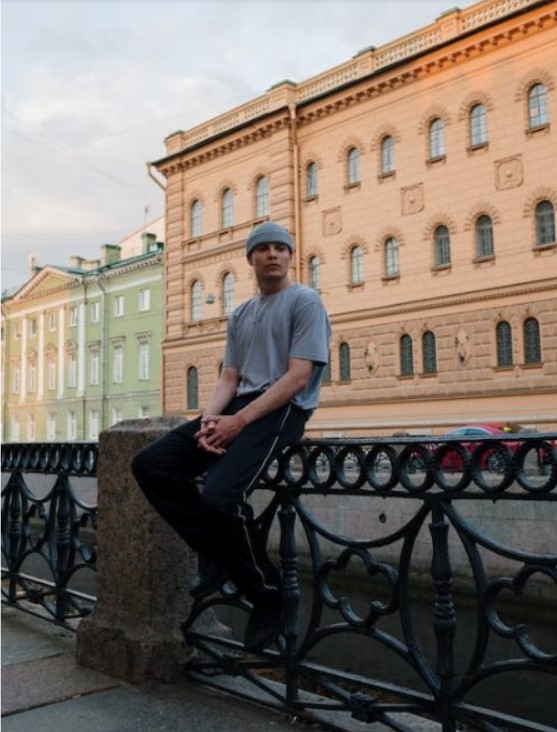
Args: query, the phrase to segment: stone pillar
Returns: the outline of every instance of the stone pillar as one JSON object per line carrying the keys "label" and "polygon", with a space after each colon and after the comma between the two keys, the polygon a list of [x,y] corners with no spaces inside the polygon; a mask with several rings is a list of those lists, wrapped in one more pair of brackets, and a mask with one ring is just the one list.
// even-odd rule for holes
{"label": "stone pillar", "polygon": [[102,433],[99,442],[98,482],[97,575],[97,601],[92,614],[80,622],[77,635],[77,663],[136,683],[151,678],[168,681],[177,679],[189,654],[180,631],[180,625],[187,617],[191,606],[188,585],[197,568],[197,557],[151,507],[140,490],[130,470],[130,462],[137,451],[183,421],[180,419],[127,420]]}

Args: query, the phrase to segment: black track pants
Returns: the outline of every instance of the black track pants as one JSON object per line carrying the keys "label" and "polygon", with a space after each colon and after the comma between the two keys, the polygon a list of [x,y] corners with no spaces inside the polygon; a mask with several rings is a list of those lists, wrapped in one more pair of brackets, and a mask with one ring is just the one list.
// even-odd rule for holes
{"label": "black track pants", "polygon": [[[225,454],[219,457],[211,456],[198,448],[194,435],[200,428],[200,417],[171,431],[142,450],[133,458],[132,469],[137,482],[152,505],[193,550],[222,563],[236,586],[251,600],[277,587],[277,575],[268,559],[265,548],[255,532],[252,510],[247,501],[247,497],[267,465],[282,447],[301,438],[307,416],[300,410],[289,404],[250,424],[230,443]],[[257,395],[235,398],[225,412],[230,414],[238,411]],[[205,473],[204,490],[200,493],[192,480]]]}

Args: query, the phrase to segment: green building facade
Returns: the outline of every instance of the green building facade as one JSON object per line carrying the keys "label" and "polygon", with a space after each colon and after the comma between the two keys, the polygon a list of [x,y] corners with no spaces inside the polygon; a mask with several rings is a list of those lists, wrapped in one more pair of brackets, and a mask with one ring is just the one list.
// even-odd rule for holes
{"label": "green building facade", "polygon": [[134,254],[123,259],[120,245],[104,245],[97,261],[73,256],[69,267],[47,266],[35,269],[27,283],[11,296],[2,298],[2,438],[4,442],[96,441],[101,431],[124,419],[144,418],[161,415],[161,342],[163,334],[163,245],[154,234],[144,230],[138,236],[139,245]]}

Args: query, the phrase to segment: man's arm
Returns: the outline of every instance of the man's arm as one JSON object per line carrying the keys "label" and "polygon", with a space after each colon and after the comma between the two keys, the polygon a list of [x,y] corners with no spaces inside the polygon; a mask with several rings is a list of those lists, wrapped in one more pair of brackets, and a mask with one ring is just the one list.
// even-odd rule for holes
{"label": "man's arm", "polygon": [[264,393],[233,415],[222,415],[217,412],[210,414],[206,409],[204,418],[214,425],[214,429],[207,435],[206,440],[208,445],[221,451],[249,424],[290,402],[293,397],[306,386],[312,373],[313,362],[302,359],[289,359],[288,368],[284,375],[280,378]]}

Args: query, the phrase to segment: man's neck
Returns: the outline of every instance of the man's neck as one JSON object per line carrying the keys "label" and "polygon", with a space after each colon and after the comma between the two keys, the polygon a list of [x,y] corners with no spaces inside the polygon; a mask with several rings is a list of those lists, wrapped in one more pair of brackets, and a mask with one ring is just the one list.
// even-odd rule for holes
{"label": "man's neck", "polygon": [[261,282],[258,283],[260,291],[263,296],[267,296],[275,294],[289,287],[291,283],[288,277],[280,281]]}

